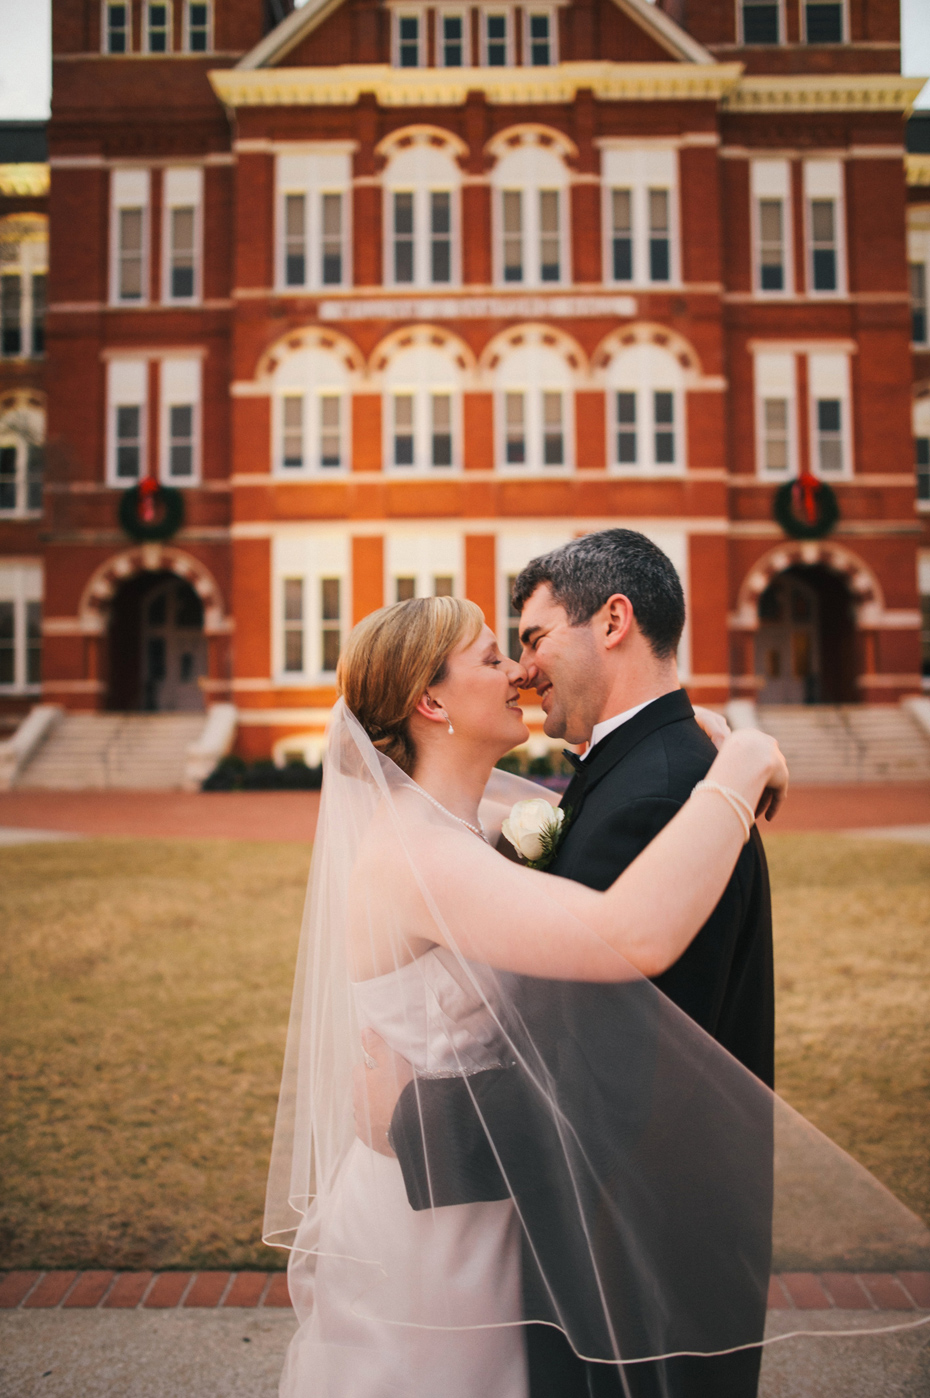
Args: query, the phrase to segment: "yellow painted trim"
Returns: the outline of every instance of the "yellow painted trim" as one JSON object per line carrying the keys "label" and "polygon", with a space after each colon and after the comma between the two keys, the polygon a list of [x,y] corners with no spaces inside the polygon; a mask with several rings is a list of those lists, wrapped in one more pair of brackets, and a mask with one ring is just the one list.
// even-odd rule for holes
{"label": "yellow painted trim", "polygon": [[32,163],[21,163],[0,164],[0,194],[7,196],[22,197],[40,197],[49,193],[50,181],[50,169],[48,164]]}
{"label": "yellow painted trim", "polygon": [[893,74],[869,75],[844,74],[821,75],[809,74],[780,77],[764,76],[744,77],[734,88],[722,96],[722,103],[728,110],[742,112],[801,111],[910,111],[926,80]]}
{"label": "yellow painted trim", "polygon": [[910,153],[905,156],[906,179],[909,186],[925,186],[930,185],[930,153],[924,153],[916,154]]}

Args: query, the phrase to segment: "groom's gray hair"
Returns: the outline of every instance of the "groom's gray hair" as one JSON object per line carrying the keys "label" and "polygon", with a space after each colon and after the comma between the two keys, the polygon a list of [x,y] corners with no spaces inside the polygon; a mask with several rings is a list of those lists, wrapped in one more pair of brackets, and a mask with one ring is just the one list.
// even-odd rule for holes
{"label": "groom's gray hair", "polygon": [[614,594],[624,594],[629,600],[639,627],[657,657],[664,660],[675,654],[685,621],[685,601],[679,576],[669,557],[654,543],[638,531],[616,528],[582,536],[532,560],[515,579],[512,592],[513,608],[518,614],[541,583],[549,585],[554,601],[565,609],[571,626],[585,625]]}

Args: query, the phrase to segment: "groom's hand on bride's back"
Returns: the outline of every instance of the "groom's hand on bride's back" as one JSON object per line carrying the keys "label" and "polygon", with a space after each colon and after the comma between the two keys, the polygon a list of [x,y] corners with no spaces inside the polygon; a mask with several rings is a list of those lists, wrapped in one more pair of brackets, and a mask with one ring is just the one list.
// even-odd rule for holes
{"label": "groom's hand on bride's back", "polygon": [[365,1057],[355,1068],[353,1074],[353,1100],[356,1134],[364,1143],[377,1152],[389,1156],[396,1155],[387,1138],[395,1108],[403,1090],[413,1078],[413,1070],[409,1062],[393,1051],[377,1033],[367,1028],[362,1034],[362,1044]]}

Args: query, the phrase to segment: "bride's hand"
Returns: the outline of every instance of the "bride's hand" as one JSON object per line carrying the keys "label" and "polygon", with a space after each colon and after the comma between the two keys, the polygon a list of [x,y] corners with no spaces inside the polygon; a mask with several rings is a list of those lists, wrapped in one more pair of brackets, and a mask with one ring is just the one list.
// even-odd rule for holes
{"label": "bride's hand", "polygon": [[694,717],[699,726],[711,740],[719,751],[730,734],[731,728],[725,717],[713,710],[694,705]]}
{"label": "bride's hand", "polygon": [[788,794],[789,774],[785,759],[775,739],[757,729],[746,728],[730,734],[725,740],[707,778],[738,789],[754,804],[757,820],[764,815],[770,822]]}

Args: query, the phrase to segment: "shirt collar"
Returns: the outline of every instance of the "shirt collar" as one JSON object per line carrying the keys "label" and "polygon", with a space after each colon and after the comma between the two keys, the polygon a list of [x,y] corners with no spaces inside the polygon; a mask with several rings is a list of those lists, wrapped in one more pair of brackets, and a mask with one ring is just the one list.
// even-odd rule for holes
{"label": "shirt collar", "polygon": [[589,745],[582,757],[582,762],[589,756],[594,747],[612,732],[631,719],[655,700],[649,699],[610,718],[595,724],[593,728]]}

